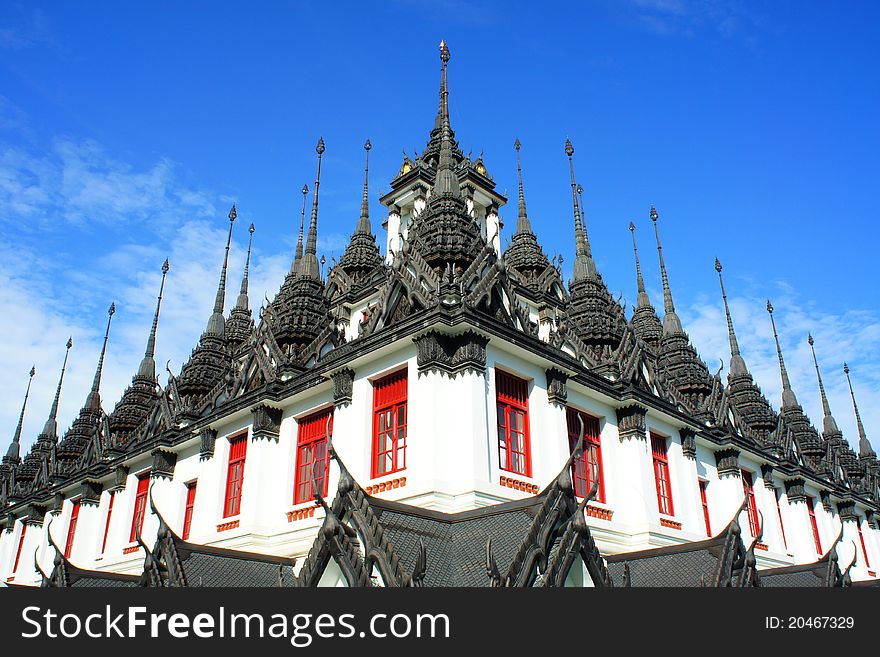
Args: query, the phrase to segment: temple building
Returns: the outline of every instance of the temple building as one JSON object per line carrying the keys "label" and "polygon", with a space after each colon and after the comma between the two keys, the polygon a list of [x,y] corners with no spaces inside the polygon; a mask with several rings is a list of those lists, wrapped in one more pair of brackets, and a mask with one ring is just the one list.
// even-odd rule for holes
{"label": "temple building", "polygon": [[[548,259],[527,206],[528,149],[516,139],[518,196],[507,249],[501,250],[502,208],[507,204],[482,156],[472,159],[460,147],[449,111],[449,48],[441,42],[439,107],[423,151],[403,160],[381,201],[388,216],[370,217],[369,140],[364,145],[364,183],[349,245],[325,276],[317,248],[323,139],[317,141],[314,186],[304,186],[299,231],[290,268],[273,299],[253,308],[247,288],[255,226],[248,229],[248,254],[234,306],[227,305],[228,254],[238,226],[233,205],[213,309],[205,308],[206,326],[185,365],[160,386],[155,359],[161,356],[161,307],[166,279],[175,269],[166,260],[143,360],[119,401],[102,400],[100,386],[115,306],[108,313],[103,347],[90,391],[63,389],[66,355],[45,427],[24,455],[21,436],[28,392],[0,469],[0,583],[11,586],[838,586],[875,584],[880,563],[880,466],[851,395],[860,436],[845,437],[831,412],[822,378],[845,374],[815,371],[822,402],[820,431],[799,403],[785,367],[772,305],[768,301],[767,342],[775,339],[783,390],[778,410],[763,395],[738,344],[719,261],[715,260],[730,347],[729,373],[710,372],[689,337],[672,301],[675,275],[664,263],[661,213],[646,205],[644,225],[654,232],[663,293],[662,306],[648,297],[637,245],[637,226],[630,223],[638,296],[631,312],[611,293],[594,259],[571,140],[559,145],[570,174],[573,241],[573,277],[564,282],[561,257]],[[82,410],[67,431],[57,425],[59,395],[83,395]]]}

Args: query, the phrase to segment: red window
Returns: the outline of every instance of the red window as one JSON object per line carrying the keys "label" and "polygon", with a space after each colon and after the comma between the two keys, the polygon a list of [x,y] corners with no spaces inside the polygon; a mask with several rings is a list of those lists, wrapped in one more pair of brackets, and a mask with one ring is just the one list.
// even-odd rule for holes
{"label": "red window", "polygon": [[870,568],[871,566],[862,532],[861,524],[857,517],[856,524],[861,545],[862,550],[867,568]]}
{"label": "red window", "polygon": [[572,408],[567,408],[566,413],[568,435],[571,452],[577,445],[580,429],[579,417],[583,422],[584,428],[584,437],[583,456],[576,459],[572,466],[572,478],[574,485],[574,492],[579,497],[585,497],[590,491],[594,481],[598,480],[599,484],[596,499],[601,502],[605,501],[602,473],[601,448],[599,426],[599,419]]}
{"label": "red window", "polygon": [[819,532],[815,515],[814,505],[814,501],[811,496],[807,496],[807,507],[813,536],[817,553],[821,556],[823,554]]}
{"label": "red window", "polygon": [[330,430],[332,434],[332,409],[325,409],[302,419],[298,421],[297,452],[295,470],[294,495],[294,504],[298,504],[311,501],[315,499],[313,492],[313,478],[319,487],[322,496],[326,496],[328,491],[327,471],[329,457],[327,449],[327,424],[330,419]]}
{"label": "red window", "polygon": [[672,495],[668,462],[667,445],[667,439],[651,433],[652,456],[659,512],[666,515],[674,516],[674,511]]}
{"label": "red window", "polygon": [[781,512],[780,497],[779,489],[774,488],[774,495],[780,526],[784,546],[787,551],[787,542],[785,532],[784,525]]}
{"label": "red window", "polygon": [[78,501],[73,502],[69,524],[66,544],[64,552],[64,557],[69,559],[71,555],[77,526],[81,503],[79,499]]}
{"label": "red window", "polygon": [[707,498],[708,481],[699,480],[699,485],[700,495],[706,531],[707,536],[712,537],[709,509]]}
{"label": "red window", "polygon": [[115,494],[112,490],[109,495],[109,502],[104,531],[103,536],[101,552],[103,554],[106,549],[106,545],[108,536],[115,498]]}
{"label": "red window", "polygon": [[744,493],[747,498],[747,512],[750,532],[752,537],[758,536],[760,523],[757,511],[753,485],[753,480],[752,473],[745,470],[741,470],[741,476]]}
{"label": "red window", "polygon": [[186,484],[186,489],[187,493],[186,498],[184,518],[182,533],[183,540],[187,540],[189,538],[194,508],[196,493],[197,481],[192,481]]}
{"label": "red window", "polygon": [[23,520],[22,525],[22,529],[12,571],[13,575],[17,570],[26,535],[27,525]]}
{"label": "red window", "polygon": [[373,383],[373,449],[372,476],[377,477],[403,470],[406,466],[407,412],[407,370],[403,369]]}
{"label": "red window", "polygon": [[528,382],[496,369],[497,411],[499,451],[499,464],[501,469],[526,476],[531,476],[528,410]]}
{"label": "red window", "polygon": [[146,508],[150,477],[150,472],[139,475],[130,535],[130,542],[134,542],[138,533],[142,530]]}
{"label": "red window", "polygon": [[240,514],[243,480],[248,437],[246,433],[229,439],[229,457],[225,495],[224,512],[224,518]]}

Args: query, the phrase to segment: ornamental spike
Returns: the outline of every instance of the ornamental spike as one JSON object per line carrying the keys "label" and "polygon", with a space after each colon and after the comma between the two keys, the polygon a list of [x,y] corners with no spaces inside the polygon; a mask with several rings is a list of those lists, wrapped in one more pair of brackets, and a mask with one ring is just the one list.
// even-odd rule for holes
{"label": "ornamental spike", "polygon": [[518,213],[516,231],[517,234],[533,232],[531,226],[530,221],[527,215],[526,205],[524,197],[522,173],[520,152],[521,146],[521,141],[517,138],[514,145],[516,151],[517,157],[518,189]]}
{"label": "ornamental spike", "polygon": [[300,268],[299,275],[303,277],[318,280],[320,279],[320,275],[316,253],[317,249],[317,237],[319,192],[322,158],[325,148],[323,138],[320,137],[315,149],[318,155],[317,166],[317,170],[310,222],[306,242],[305,253],[300,263]]}
{"label": "ornamental spike", "polygon": [[861,418],[854,394],[850,376],[850,370],[846,362],[844,364],[844,370],[850,391],[857,423],[859,438],[859,453],[860,457],[874,459],[876,455],[866,435],[865,429]]}
{"label": "ornamental spike", "polygon": [[58,408],[62,386],[70,349],[73,345],[72,338],[69,338],[66,344],[66,351],[55,395],[50,409],[50,413],[42,431],[41,435],[57,440],[57,416]]}
{"label": "ornamental spike", "polygon": [[19,461],[20,447],[20,442],[23,424],[23,420],[31,386],[32,381],[35,374],[35,367],[32,367],[29,373],[29,378],[18,423],[10,445],[6,454],[4,461],[8,463],[12,462],[16,463]]}
{"label": "ornamental spike", "polygon": [[251,223],[248,230],[249,236],[249,241],[244,270],[240,291],[235,308],[241,310],[248,310],[249,304],[248,296],[249,276],[249,266],[251,255],[253,236],[256,227]]}
{"label": "ornamental spike", "polygon": [[157,303],[144,357],[141,362],[138,372],[138,376],[149,379],[153,383],[156,379],[154,355],[158,322],[166,277],[170,267],[168,259],[163,262],[162,269],[162,275]]}
{"label": "ornamental spike", "polygon": [[369,153],[372,147],[370,140],[368,138],[364,144],[365,156],[365,174],[361,210],[360,217],[355,232],[359,234],[371,235],[372,231],[369,214],[369,194],[368,190],[369,178]]}
{"label": "ornamental spike", "polygon": [[109,337],[110,326],[112,318],[116,311],[115,303],[112,303],[108,310],[108,319],[101,351],[91,390],[86,401],[86,407],[90,409],[100,410],[101,406],[100,396],[99,392],[103,366]]}
{"label": "ornamental spike", "polygon": [[811,334],[808,334],[808,343],[811,349],[817,376],[824,416],[823,423],[823,433],[827,436],[841,433],[832,415],[829,403],[827,398],[820,371],[814,346],[814,340]]}
{"label": "ornamental spike", "polygon": [[577,189],[573,165],[573,158],[574,148],[571,142],[567,137],[565,144],[565,152],[569,161],[575,228],[575,234],[576,254],[573,269],[573,281],[578,282],[590,278],[597,278],[597,272],[595,264],[592,258],[590,245],[581,217],[581,210],[578,204]]}
{"label": "ornamental spike", "polygon": [[663,335],[669,335],[675,333],[682,333],[683,331],[680,321],[675,310],[662,251],[662,247],[657,223],[659,216],[654,206],[652,205],[649,214],[654,226],[656,240],[659,259],[664,296],[664,308]]}
{"label": "ornamental spike", "polygon": [[744,360],[741,355],[733,324],[732,319],[724,286],[722,272],[722,266],[717,256],[715,259],[715,269],[718,274],[727,323],[728,329],[731,357],[730,376],[747,375],[748,371]]}
{"label": "ornamental spike", "polygon": [[792,389],[788,374],[785,365],[773,314],[773,306],[768,299],[766,308],[770,316],[774,337],[776,344],[779,363],[783,387],[782,396],[782,410],[798,407],[798,403],[795,395]]}
{"label": "ornamental spike", "polygon": [[291,268],[291,272],[296,272],[303,255],[304,218],[307,200],[307,196],[309,189],[306,183],[304,184],[302,190],[302,202],[301,219],[293,264]]}
{"label": "ornamental spike", "polygon": [[223,313],[225,302],[226,282],[228,263],[228,259],[231,243],[231,239],[234,222],[237,216],[236,206],[233,204],[228,216],[229,218],[229,228],[223,264],[221,270],[220,278],[213,311],[208,323],[205,333],[211,334],[222,337],[225,331],[225,321],[223,317]]}

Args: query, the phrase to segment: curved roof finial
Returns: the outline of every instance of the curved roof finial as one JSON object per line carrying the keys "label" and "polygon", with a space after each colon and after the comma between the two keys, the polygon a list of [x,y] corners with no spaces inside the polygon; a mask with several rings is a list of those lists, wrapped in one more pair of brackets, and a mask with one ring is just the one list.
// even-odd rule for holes
{"label": "curved roof finial", "polygon": [[849,374],[850,370],[846,362],[844,365],[844,372],[848,382],[856,418],[859,437],[859,456],[865,458],[875,458],[876,455],[867,437],[858,408],[854,394]]}
{"label": "curved roof finial", "polygon": [[317,237],[319,192],[322,158],[325,148],[322,136],[315,147],[318,155],[317,164],[317,170],[310,221],[305,248],[305,253],[300,263],[299,276],[316,280],[321,278],[316,254],[317,248]]}
{"label": "curved roof finial", "polygon": [[783,388],[782,395],[782,409],[788,409],[799,406],[797,400],[792,388],[785,365],[773,314],[774,309],[769,299],[766,307],[770,316],[774,337],[776,344]]}
{"label": "curved roof finial", "polygon": [[158,298],[151,329],[148,340],[144,358],[142,360],[139,368],[138,375],[152,381],[156,381],[156,368],[154,359],[157,328],[166,277],[170,267],[167,257],[162,266],[162,276]]}

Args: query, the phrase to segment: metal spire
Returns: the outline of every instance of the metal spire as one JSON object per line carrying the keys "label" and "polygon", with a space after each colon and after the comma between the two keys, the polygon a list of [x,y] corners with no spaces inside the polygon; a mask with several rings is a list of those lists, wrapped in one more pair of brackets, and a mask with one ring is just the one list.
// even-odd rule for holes
{"label": "metal spire", "polygon": [[821,376],[814,346],[814,340],[811,334],[808,334],[808,344],[810,345],[818,380],[824,415],[823,424],[823,433],[828,435],[841,433],[832,415]]}
{"label": "metal spire", "polygon": [[86,401],[85,407],[99,411],[101,407],[101,403],[99,391],[103,366],[112,318],[116,311],[115,303],[112,303],[108,310],[108,319],[103,344],[91,389]]}
{"label": "metal spire", "polygon": [[302,203],[301,219],[295,253],[294,261],[290,271],[294,272],[298,270],[298,266],[303,254],[304,217],[307,199],[307,195],[309,190],[307,184],[303,184],[302,193],[303,198]]}
{"label": "metal spire", "polygon": [[157,329],[160,309],[162,300],[165,280],[170,267],[168,259],[163,262],[162,269],[162,276],[156,309],[154,315],[153,321],[144,356],[139,367],[138,376],[154,381],[156,380],[154,355]]}
{"label": "metal spire", "polygon": [[356,233],[369,235],[372,234],[371,225],[369,215],[369,194],[368,190],[369,172],[369,153],[372,147],[370,140],[368,138],[364,144],[365,156],[365,175],[362,202],[360,217],[356,227]]}
{"label": "metal spire", "polygon": [[7,452],[4,460],[17,462],[19,458],[20,448],[20,441],[22,430],[24,416],[32,380],[35,374],[35,367],[32,367],[29,373],[29,379],[18,423],[10,445]]}
{"label": "metal spire", "polygon": [[650,308],[651,306],[649,298],[647,294],[640,266],[635,235],[635,224],[630,221],[629,228],[632,238],[637,276],[637,285],[638,289],[637,304],[637,308]]}
{"label": "metal spire", "polygon": [[744,360],[741,355],[734,329],[723,282],[722,271],[722,266],[717,257],[715,260],[715,269],[718,274],[728,327],[731,357],[731,361],[729,374],[733,376],[749,374]]}
{"label": "metal spire", "polygon": [[249,265],[252,246],[253,234],[255,231],[254,223],[251,223],[248,230],[249,234],[249,242],[242,282],[239,296],[238,296],[235,308],[242,310],[248,310],[249,303],[248,298],[248,285]]}
{"label": "metal spire", "polygon": [[785,366],[773,315],[773,306],[768,299],[766,307],[770,317],[777,349],[778,356],[783,387],[782,396],[782,410],[793,408],[798,406],[797,400],[791,386],[787,371]]}
{"label": "metal spire", "polygon": [[438,113],[435,122],[435,129],[449,125],[448,91],[447,67],[450,57],[450,52],[444,40],[441,40],[439,47],[440,51],[441,67],[441,72]]}
{"label": "metal spire", "polygon": [[565,152],[569,160],[575,224],[576,255],[573,270],[573,281],[577,282],[589,278],[596,278],[597,270],[591,254],[590,244],[581,220],[581,213],[578,203],[575,178],[573,166],[573,156],[574,150],[571,140],[567,138],[565,144]]}
{"label": "metal spire", "polygon": [[217,336],[224,336],[225,322],[223,315],[225,300],[227,267],[233,227],[237,214],[234,203],[228,215],[230,223],[225,254],[216,297],[213,312],[210,318],[205,332]]}
{"label": "metal spire", "polygon": [[876,455],[867,437],[858,408],[854,394],[849,373],[850,371],[847,363],[844,363],[844,370],[848,383],[853,403],[859,436],[859,456],[865,458],[874,458]]}
{"label": "metal spire", "polygon": [[447,120],[444,124],[441,140],[439,162],[434,184],[434,193],[437,197],[444,196],[449,196],[460,199],[461,195],[460,183],[454,169],[452,154],[452,137],[448,122]]}
{"label": "metal spire", "polygon": [[518,190],[519,194],[518,213],[516,229],[516,233],[533,233],[530,222],[527,215],[526,206],[524,197],[522,175],[520,152],[521,146],[521,141],[517,138],[514,145],[517,155]]}
{"label": "metal spire", "polygon": [[41,435],[47,436],[53,438],[57,438],[57,414],[60,395],[70,349],[73,345],[72,338],[69,338],[66,344],[66,350],[59,380],[54,399],[51,407],[49,416],[45,424]]}
{"label": "metal spire", "polygon": [[675,310],[662,252],[662,248],[657,223],[659,216],[654,206],[651,206],[650,213],[650,217],[654,225],[655,234],[660,265],[662,281],[664,293],[664,309],[663,334],[668,335],[674,333],[682,333],[683,331],[680,321]]}
{"label": "metal spire", "polygon": [[316,148],[318,155],[317,171],[310,222],[305,249],[305,253],[300,263],[300,267],[299,276],[320,280],[320,275],[318,263],[316,255],[317,245],[317,231],[318,213],[319,191],[322,156],[325,150],[323,139],[319,138]]}

